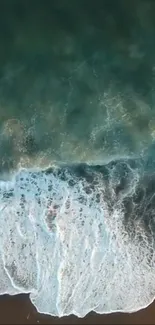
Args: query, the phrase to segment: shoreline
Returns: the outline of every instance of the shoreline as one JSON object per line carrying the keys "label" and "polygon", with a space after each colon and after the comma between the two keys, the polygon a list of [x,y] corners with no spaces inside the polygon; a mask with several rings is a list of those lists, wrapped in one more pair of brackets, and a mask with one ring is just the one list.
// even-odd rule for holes
{"label": "shoreline", "polygon": [[79,318],[73,315],[65,317],[60,318],[42,314],[39,314],[31,303],[28,295],[24,294],[13,296],[6,295],[0,296],[0,303],[1,317],[0,324],[95,324],[147,324],[155,324],[155,301],[150,305],[146,308],[134,313],[115,313],[104,315],[100,315],[93,312],[90,313],[83,318]]}

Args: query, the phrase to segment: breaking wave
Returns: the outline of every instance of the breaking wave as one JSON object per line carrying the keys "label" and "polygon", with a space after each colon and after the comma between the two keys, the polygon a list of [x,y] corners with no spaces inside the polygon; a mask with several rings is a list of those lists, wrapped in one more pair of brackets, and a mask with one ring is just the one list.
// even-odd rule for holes
{"label": "breaking wave", "polygon": [[0,294],[30,293],[30,299],[40,312],[60,316],[72,314],[82,317],[92,310],[98,313],[107,313],[117,311],[130,312],[135,311],[150,304],[155,296],[155,274],[154,270],[155,262],[154,248],[155,228],[155,175],[143,159],[125,159],[112,161],[104,165],[98,165],[78,164],[53,166],[45,170],[35,169],[22,169],[12,175],[11,179],[0,180],[0,261],[1,265],[0,272]]}

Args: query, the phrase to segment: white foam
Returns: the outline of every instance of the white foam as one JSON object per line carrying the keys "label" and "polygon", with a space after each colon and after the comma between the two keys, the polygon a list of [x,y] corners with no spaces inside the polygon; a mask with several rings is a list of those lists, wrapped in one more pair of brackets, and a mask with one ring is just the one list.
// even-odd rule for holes
{"label": "white foam", "polygon": [[[30,292],[30,298],[40,312],[59,316],[68,315],[73,313],[81,317],[93,310],[99,313],[105,313],[117,311],[125,311],[129,312],[137,310],[151,303],[155,295],[155,274],[154,269],[155,261],[154,252],[151,257],[151,265],[148,261],[153,244],[144,237],[140,244],[138,237],[131,241],[122,224],[124,215],[122,209],[121,202],[116,202],[112,209],[107,201],[109,190],[101,175],[95,174],[96,184],[93,188],[88,181],[81,178],[72,177],[66,169],[64,178],[59,175],[59,168],[49,173],[38,171],[22,170],[9,181],[0,181],[0,236],[1,268],[0,293],[6,292],[12,294],[20,292]],[[137,223],[137,231],[143,232],[141,225]],[[73,184],[69,185],[69,180],[76,180]],[[132,191],[134,191],[134,184],[132,180]],[[135,187],[138,178],[135,178]]]}

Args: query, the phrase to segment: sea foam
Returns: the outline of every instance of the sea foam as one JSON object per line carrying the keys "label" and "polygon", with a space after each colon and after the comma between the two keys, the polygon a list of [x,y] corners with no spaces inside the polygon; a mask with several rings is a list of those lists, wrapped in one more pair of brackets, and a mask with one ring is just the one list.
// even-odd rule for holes
{"label": "sea foam", "polygon": [[61,317],[65,315],[74,314],[83,318],[87,313],[93,310],[98,313],[107,313],[116,311],[129,312],[135,311],[146,306],[151,303],[155,295],[155,285],[154,226],[155,182],[152,175],[148,175],[140,161],[126,160],[117,160],[102,166],[100,165],[92,166],[85,164],[64,165],[52,167],[44,170],[23,169],[14,174],[10,180],[0,180],[0,187],[0,285],[0,293],[16,294],[21,292],[30,294],[30,299],[40,312]]}

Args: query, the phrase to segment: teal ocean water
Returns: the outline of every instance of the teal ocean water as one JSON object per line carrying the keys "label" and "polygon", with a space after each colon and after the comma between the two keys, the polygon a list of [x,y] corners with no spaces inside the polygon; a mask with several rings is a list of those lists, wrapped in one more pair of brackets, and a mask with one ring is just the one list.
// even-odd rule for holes
{"label": "teal ocean water", "polygon": [[107,313],[116,311],[131,312],[142,308],[151,303],[155,296],[155,126],[155,100],[154,96],[155,82],[155,3],[151,1],[90,1],[82,0],[40,1],[28,1],[6,0],[0,2],[0,280],[0,294],[30,293],[31,300],[40,312],[60,316],[74,314],[82,317],[92,310],[98,313]]}

